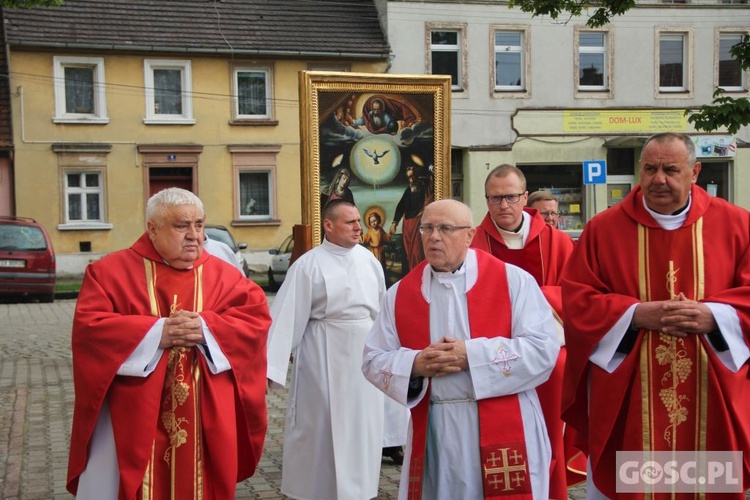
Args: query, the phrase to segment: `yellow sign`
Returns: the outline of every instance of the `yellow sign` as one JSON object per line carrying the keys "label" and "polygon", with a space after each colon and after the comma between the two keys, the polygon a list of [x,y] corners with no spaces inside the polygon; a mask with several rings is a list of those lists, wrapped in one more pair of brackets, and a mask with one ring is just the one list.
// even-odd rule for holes
{"label": "yellow sign", "polygon": [[563,132],[568,133],[621,133],[634,132],[649,133],[665,131],[674,131],[683,132],[688,130],[687,118],[684,114],[684,110],[583,110],[577,111],[569,110],[563,112]]}

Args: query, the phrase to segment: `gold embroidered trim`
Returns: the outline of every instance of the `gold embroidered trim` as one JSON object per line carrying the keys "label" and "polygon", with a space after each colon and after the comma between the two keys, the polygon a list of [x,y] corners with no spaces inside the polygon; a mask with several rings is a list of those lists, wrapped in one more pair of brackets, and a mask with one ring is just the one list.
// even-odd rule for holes
{"label": "gold embroidered trim", "polygon": [[667,411],[670,423],[664,431],[664,439],[673,450],[676,446],[676,428],[687,420],[688,410],[683,404],[689,397],[679,392],[679,386],[685,382],[692,372],[693,366],[693,361],[687,357],[684,339],[665,334],[659,334],[659,344],[656,348],[655,356],[660,366],[670,365],[668,371],[662,376],[661,383],[667,386],[659,391],[659,397]]}
{"label": "gold embroidered trim", "polygon": [[146,276],[146,282],[150,306],[151,311],[151,315],[158,318],[161,317],[158,302],[156,299],[156,271],[154,262],[145,258],[144,261]]}
{"label": "gold embroidered trim", "polygon": [[155,443],[152,443],[150,458],[145,471],[144,476],[142,487],[142,500],[150,500],[154,497],[153,489],[154,485],[153,484],[154,467]]}
{"label": "gold embroidered trim", "polygon": [[654,422],[650,419],[653,414],[653,399],[651,396],[651,376],[650,361],[651,341],[652,335],[648,332],[642,341],[640,349],[640,353],[641,394],[642,398],[641,413],[641,419],[643,431],[642,442],[642,449],[647,452],[653,448],[651,441],[651,431]]}
{"label": "gold embroidered trim", "polygon": [[[688,420],[689,410],[685,404],[692,399],[689,395],[680,393],[680,386],[685,383],[696,369],[696,382],[695,407],[699,424],[695,429],[697,449],[705,449],[706,434],[707,395],[705,389],[707,382],[707,355],[698,337],[680,338],[656,332],[649,332],[641,347],[641,360],[640,365],[641,375],[643,438],[643,449],[647,451],[653,448],[650,433],[653,423],[653,399],[650,391],[652,370],[648,353],[651,352],[652,340],[657,342],[654,353],[656,361],[660,366],[667,368],[660,381],[663,388],[659,392],[659,398],[667,412],[669,423],[663,434],[663,438],[671,449],[677,449],[676,436],[677,427]],[[705,292],[705,274],[702,231],[703,223],[702,217],[692,227],[693,293],[694,300],[703,300]],[[639,285],[641,300],[651,300],[650,293],[651,286],[648,262],[648,228],[638,225]],[[671,260],[665,279],[665,285],[671,297],[675,298],[675,286],[679,269],[675,269]],[[698,366],[694,366],[694,361],[687,356],[686,342],[693,342],[698,358]]]}
{"label": "gold embroidered trim", "polygon": [[[163,459],[170,464],[172,485],[176,481],[173,451],[187,442],[187,431],[180,426],[188,422],[185,418],[176,419],[175,410],[184,404],[189,395],[189,384],[185,382],[184,366],[179,361],[184,358],[189,349],[184,347],[173,347],[168,350],[167,373],[167,389],[162,407],[170,409],[162,412],[161,419],[170,439],[170,446],[165,452]],[[144,258],[144,264],[146,275],[146,282],[151,314],[158,318],[162,316],[156,294],[157,273],[156,263]],[[195,438],[194,459],[194,491],[196,500],[203,500],[203,480],[202,441],[200,431]],[[144,475],[142,492],[143,500],[153,499],[154,477],[155,443],[154,441],[150,458]],[[189,376],[193,378],[195,393],[192,414],[196,416],[196,429],[200,429],[199,391],[200,369],[196,356],[194,356]],[[194,292],[193,311],[198,312],[202,311],[204,301],[202,283],[203,265],[194,269]],[[170,315],[181,308],[178,298],[175,294],[170,309]]]}
{"label": "gold embroidered trim", "polygon": [[638,249],[639,291],[640,301],[650,301],[648,270],[647,266],[648,258],[648,242],[646,236],[646,229],[643,225],[638,225]]}
{"label": "gold embroidered trim", "polygon": [[165,385],[168,389],[165,394],[163,406],[165,409],[161,415],[162,424],[168,433],[170,445],[165,452],[163,459],[171,466],[174,474],[173,451],[187,442],[187,431],[181,427],[190,422],[184,418],[176,418],[175,413],[176,409],[184,404],[189,395],[190,385],[184,381],[185,377],[184,366],[179,362],[186,357],[187,348],[181,347],[169,348],[167,371],[167,381]]}
{"label": "gold embroidered trim", "polygon": [[[203,484],[202,437],[202,432],[198,431],[195,438],[194,457],[193,463],[194,465],[194,475],[195,481],[194,486],[195,500],[203,500]],[[200,383],[201,371],[196,357],[193,367],[192,374],[196,395],[193,399],[193,413],[196,419],[196,429],[202,429],[202,425],[199,406],[200,400]]]}
{"label": "gold embroidered trim", "polygon": [[[642,450],[647,451],[653,449],[651,431],[653,424],[651,417],[653,413],[653,398],[651,394],[651,378],[650,357],[652,337],[650,332],[645,335],[641,344],[640,355],[641,395],[642,395],[641,418],[643,432],[642,441]],[[646,302],[650,300],[650,279],[647,266],[648,246],[646,227],[638,224],[638,259],[639,297],[641,302]]]}

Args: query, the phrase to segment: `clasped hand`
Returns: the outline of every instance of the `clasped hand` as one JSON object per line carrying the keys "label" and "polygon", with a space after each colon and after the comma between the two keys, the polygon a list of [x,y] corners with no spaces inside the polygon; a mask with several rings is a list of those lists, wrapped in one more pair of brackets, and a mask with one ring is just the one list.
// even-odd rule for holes
{"label": "clasped hand", "polygon": [[679,337],[685,337],[689,335],[710,333],[718,328],[710,308],[703,303],[688,299],[681,293],[673,299],[664,301],[643,302],[637,306],[633,318],[633,325],[638,328],[643,328]]}
{"label": "clasped hand", "polygon": [[468,370],[465,341],[456,339],[449,337],[443,337],[438,342],[431,344],[419,352],[415,358],[412,370],[412,376],[416,377],[420,376],[425,377],[440,377],[452,373],[456,373],[464,370]]}
{"label": "clasped hand", "polygon": [[165,320],[162,331],[162,335],[159,347],[163,349],[174,347],[193,347],[199,344],[205,343],[200,316],[197,312],[178,310]]}

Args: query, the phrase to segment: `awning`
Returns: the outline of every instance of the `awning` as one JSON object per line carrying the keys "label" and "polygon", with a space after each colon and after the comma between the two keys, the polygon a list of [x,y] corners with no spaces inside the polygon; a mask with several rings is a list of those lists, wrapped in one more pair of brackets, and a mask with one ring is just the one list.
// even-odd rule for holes
{"label": "awning", "polygon": [[603,146],[607,148],[636,148],[640,149],[644,145],[646,140],[647,140],[648,136],[642,136],[621,136],[610,138],[605,140]]}

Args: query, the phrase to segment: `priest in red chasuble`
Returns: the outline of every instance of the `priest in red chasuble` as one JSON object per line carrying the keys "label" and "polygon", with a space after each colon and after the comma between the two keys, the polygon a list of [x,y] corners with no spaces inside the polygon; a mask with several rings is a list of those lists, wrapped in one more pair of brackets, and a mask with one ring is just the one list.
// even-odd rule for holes
{"label": "priest in red chasuble", "polygon": [[529,197],[524,173],[515,166],[503,164],[490,171],[485,180],[485,194],[488,212],[477,229],[470,246],[486,251],[503,261],[520,267],[532,275],[547,299],[558,321],[561,348],[555,367],[548,381],[537,388],[543,411],[552,449],[549,499],[566,500],[568,486],[585,481],[586,460],[582,453],[570,444],[567,451],[561,409],[562,384],[566,357],[565,341],[561,322],[562,306],[560,282],[563,268],[574,247],[574,242],[569,235],[547,224],[536,209],[524,208]]}
{"label": "priest in red chasuble", "polygon": [[427,259],[389,289],[365,345],[363,371],[369,381],[393,399],[411,409],[411,427],[401,475],[399,498],[430,500],[496,498],[519,500],[549,499],[550,446],[536,388],[548,379],[560,349],[552,312],[533,277],[519,267],[506,264],[484,252],[469,248],[474,232],[469,207],[455,200],[444,199],[426,205],[419,228]]}
{"label": "priest in red chasuble", "polygon": [[267,424],[265,397],[266,341],[270,318],[264,291],[225,262],[203,251],[205,212],[201,200],[189,191],[169,187],[150,198],[146,207],[147,231],[128,249],[115,252],[88,266],[75,311],[72,340],[75,399],[67,489],[81,499],[233,499],[237,483],[253,474],[261,456]]}
{"label": "priest in red chasuble", "polygon": [[744,457],[735,473],[747,489],[750,484],[750,381],[748,367],[750,332],[750,213],[708,194],[695,184],[701,169],[690,137],[670,132],[652,136],[644,145],[640,161],[640,184],[619,204],[594,217],[585,228],[563,274],[562,292],[568,350],[563,399],[563,418],[580,432],[589,453],[588,498],[746,498],[741,492],[700,496],[701,492],[666,494],[624,493],[618,490],[617,451],[742,451]]}

